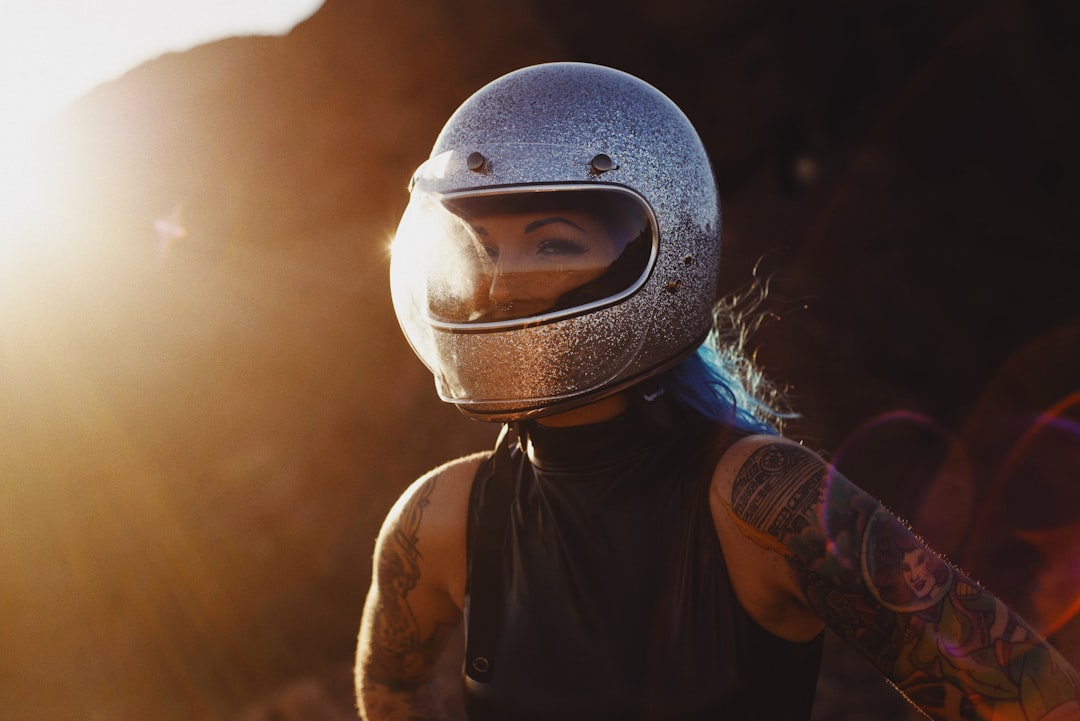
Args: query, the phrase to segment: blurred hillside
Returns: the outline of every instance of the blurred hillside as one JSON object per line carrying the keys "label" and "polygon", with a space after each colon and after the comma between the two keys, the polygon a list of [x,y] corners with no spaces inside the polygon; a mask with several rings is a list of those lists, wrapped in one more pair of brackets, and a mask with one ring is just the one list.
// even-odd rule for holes
{"label": "blurred hillside", "polygon": [[[1060,402],[1080,390],[1080,303],[1076,300],[1080,99],[1075,92],[1077,12],[1064,2],[879,2],[838,1],[822,7],[783,2],[431,0],[405,5],[377,0],[331,0],[286,36],[234,38],[151,61],[80,100],[50,129],[51,197],[0,269],[0,707],[8,720],[349,718],[349,665],[377,527],[396,495],[422,471],[452,456],[490,445],[496,430],[444,408],[395,325],[387,287],[387,242],[406,201],[405,184],[454,106],[490,79],[528,63],[567,59],[600,62],[635,73],[668,93],[698,126],[714,160],[725,203],[724,290],[743,289],[756,265],[772,278],[768,308],[779,316],[758,335],[758,358],[791,392],[803,416],[791,432],[834,455],[845,472],[915,521],[926,536],[1049,630],[1075,663],[1080,662],[1079,624],[1064,617],[1078,582],[1053,575],[1080,556],[1074,525],[1080,504],[1080,414]],[[825,688],[816,718],[903,717],[905,712],[871,685],[865,698]],[[861,672],[838,653],[825,678]]]}

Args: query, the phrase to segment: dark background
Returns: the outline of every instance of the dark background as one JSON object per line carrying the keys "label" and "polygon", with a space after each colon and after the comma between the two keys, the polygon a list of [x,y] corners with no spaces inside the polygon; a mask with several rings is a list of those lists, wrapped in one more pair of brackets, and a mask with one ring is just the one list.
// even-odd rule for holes
{"label": "dark background", "polygon": [[[1080,479],[1080,304],[1077,300],[1078,165],[1077,12],[1065,2],[675,0],[329,1],[285,37],[233,38],[151,61],[75,103],[49,130],[50,205],[24,233],[27,252],[0,272],[0,703],[5,719],[332,719],[352,717],[351,656],[378,524],[403,486],[432,465],[491,443],[496,429],[466,419],[436,400],[430,377],[401,338],[389,304],[387,244],[407,199],[405,186],[449,113],[478,86],[523,64],[564,59],[600,62],[637,74],[669,94],[699,128],[714,162],[726,209],[722,288],[739,292],[754,274],[771,278],[770,321],[754,340],[758,358],[803,414],[789,429],[916,525],[927,538],[1050,633],[1074,664],[1080,662],[1078,594]],[[830,642],[816,719],[907,718],[894,694]]]}

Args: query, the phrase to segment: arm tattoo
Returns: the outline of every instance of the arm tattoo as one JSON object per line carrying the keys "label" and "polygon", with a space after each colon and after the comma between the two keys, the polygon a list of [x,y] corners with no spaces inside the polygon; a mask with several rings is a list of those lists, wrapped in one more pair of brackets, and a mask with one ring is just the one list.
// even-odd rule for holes
{"label": "arm tattoo", "polygon": [[[369,610],[372,614],[361,683],[362,689],[375,702],[381,686],[392,694],[405,693],[408,698],[386,698],[378,702],[386,707],[387,716],[422,719],[442,718],[436,701],[424,687],[431,678],[432,672],[453,624],[437,623],[426,639],[408,598],[420,580],[418,536],[423,514],[429,504],[435,481],[433,477],[420,486],[404,505],[390,533],[384,538],[377,561],[376,575],[379,593],[376,605]],[[403,703],[410,707],[403,715],[399,710]]]}
{"label": "arm tattoo", "polygon": [[1080,717],[1080,676],[1015,613],[929,549],[910,530],[875,501],[802,447],[773,443],[754,452],[738,472],[732,484],[730,511],[737,527],[757,543],[783,554],[805,599],[830,628],[865,656],[912,700],[935,719],[1003,718],[1025,720]]}
{"label": "arm tattoo", "polygon": [[820,485],[812,482],[820,475],[820,464],[809,454],[795,454],[786,446],[774,445],[758,450],[742,468],[732,489],[732,507],[743,521],[781,540],[792,534],[796,535],[809,524],[813,509],[820,501]]}

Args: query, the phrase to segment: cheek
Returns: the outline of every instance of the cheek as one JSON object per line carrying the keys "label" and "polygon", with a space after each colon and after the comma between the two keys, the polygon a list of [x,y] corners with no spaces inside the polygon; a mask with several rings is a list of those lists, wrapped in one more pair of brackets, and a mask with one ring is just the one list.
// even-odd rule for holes
{"label": "cheek", "polygon": [[593,255],[606,267],[615,261],[621,253],[614,242],[605,242],[594,247]]}
{"label": "cheek", "polygon": [[585,268],[581,269],[554,271],[543,274],[543,283],[549,294],[556,297],[581,286],[600,276],[604,269]]}

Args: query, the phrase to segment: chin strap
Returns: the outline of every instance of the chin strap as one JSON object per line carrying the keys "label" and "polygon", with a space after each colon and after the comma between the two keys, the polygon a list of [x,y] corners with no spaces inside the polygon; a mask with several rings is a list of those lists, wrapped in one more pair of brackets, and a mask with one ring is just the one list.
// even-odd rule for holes
{"label": "chin strap", "polygon": [[499,436],[492,459],[492,475],[484,491],[476,533],[474,548],[469,560],[469,593],[467,601],[467,618],[465,664],[465,674],[476,682],[488,682],[493,678],[495,670],[495,654],[498,644],[502,621],[503,609],[500,601],[503,572],[503,553],[514,488],[514,460],[511,454],[511,445],[517,442],[517,429],[505,423]]}

